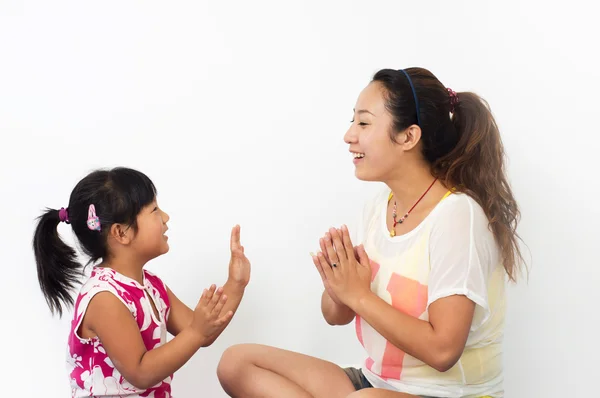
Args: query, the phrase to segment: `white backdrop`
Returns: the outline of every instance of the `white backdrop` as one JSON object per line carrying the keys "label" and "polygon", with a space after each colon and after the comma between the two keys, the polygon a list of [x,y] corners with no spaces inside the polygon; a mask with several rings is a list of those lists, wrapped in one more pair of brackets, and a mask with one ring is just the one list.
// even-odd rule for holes
{"label": "white backdrop", "polygon": [[[214,369],[224,348],[239,342],[261,342],[316,355],[344,365],[361,363],[364,355],[350,327],[328,327],[318,311],[322,286],[308,254],[328,227],[346,222],[352,229],[365,200],[379,186],[358,182],[343,139],[357,95],[378,68],[427,67],[455,91],[475,90],[490,102],[501,128],[510,160],[509,174],[524,215],[520,231],[532,254],[531,279],[511,290],[506,335],[506,397],[580,397],[597,395],[598,313],[600,271],[596,261],[599,185],[596,175],[600,65],[596,42],[600,34],[593,10],[583,2],[488,2],[320,1],[289,2],[273,1],[105,1],[101,2],[0,0],[0,129],[2,138],[0,163],[2,219],[0,261],[3,272],[1,346],[4,396],[66,397],[69,393],[64,357],[70,312],[61,320],[51,317],[38,288],[31,247],[34,219],[44,207],[65,207],[74,184],[92,168],[124,165],[141,169],[156,182],[161,205],[170,213],[170,253],[149,264],[189,306],[193,306],[205,286],[226,281],[229,231],[236,222],[242,225],[242,240],[253,265],[253,275],[243,302],[232,324],[212,347],[200,351],[174,378],[174,394],[179,397],[223,397]],[[70,239],[68,227],[59,229]]]}

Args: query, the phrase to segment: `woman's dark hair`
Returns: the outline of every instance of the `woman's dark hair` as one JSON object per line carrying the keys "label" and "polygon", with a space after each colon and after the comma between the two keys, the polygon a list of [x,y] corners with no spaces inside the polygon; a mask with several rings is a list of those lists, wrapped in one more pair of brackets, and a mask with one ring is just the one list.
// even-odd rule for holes
{"label": "woman's dark hair", "polygon": [[412,125],[418,125],[421,129],[422,154],[431,167],[431,173],[447,187],[468,194],[482,206],[489,221],[490,227],[500,248],[504,266],[510,280],[516,281],[516,275],[523,259],[518,243],[519,237],[516,230],[520,217],[520,212],[505,174],[504,150],[498,127],[487,102],[472,92],[451,92],[428,70],[421,68],[408,68],[403,70],[382,69],[374,75],[373,81],[379,83],[385,88],[386,106],[393,118],[391,137],[395,143],[397,135]]}
{"label": "woman's dark hair", "polygon": [[[107,238],[112,225],[118,223],[137,229],[136,219],[142,208],[153,202],[156,196],[156,189],[153,183],[145,174],[132,169],[119,167],[109,170],[97,170],[89,174],[78,183],[71,193],[67,209],[62,210],[48,209],[39,217],[33,240],[33,244],[39,284],[52,313],[57,313],[62,317],[63,305],[73,306],[73,299],[71,293],[83,271],[83,267],[77,260],[76,251],[62,240],[56,228],[61,221],[67,222],[71,227],[82,250],[90,259],[88,264],[94,263],[109,256],[107,245]],[[96,214],[99,219],[101,230],[93,230],[87,227],[89,205],[94,205]]]}

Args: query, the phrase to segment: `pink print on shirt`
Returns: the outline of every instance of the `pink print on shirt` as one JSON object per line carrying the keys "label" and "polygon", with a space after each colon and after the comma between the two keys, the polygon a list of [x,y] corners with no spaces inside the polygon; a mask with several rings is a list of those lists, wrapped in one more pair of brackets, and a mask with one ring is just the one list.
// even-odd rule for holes
{"label": "pink print on shirt", "polygon": [[[355,330],[359,341],[364,347],[361,324],[361,320],[360,316],[356,315],[355,320]],[[371,282],[373,282],[380,268],[380,265],[372,260],[370,260],[370,265],[372,274],[371,278]]]}
{"label": "pink print on shirt", "polygon": [[[392,306],[402,312],[416,318],[420,317],[425,311],[427,307],[428,293],[428,287],[412,279],[393,273],[392,272],[386,288],[392,299]],[[401,350],[393,345],[387,340],[385,350],[380,361],[381,365],[381,372],[373,372],[384,379],[391,379],[400,380],[402,372],[404,358],[406,354]],[[361,344],[365,345],[363,337],[362,324],[362,320],[357,314],[355,326],[357,337]],[[372,281],[374,280],[380,268],[379,264],[371,260],[372,276]],[[367,358],[365,364],[368,370],[373,371],[374,358]]]}

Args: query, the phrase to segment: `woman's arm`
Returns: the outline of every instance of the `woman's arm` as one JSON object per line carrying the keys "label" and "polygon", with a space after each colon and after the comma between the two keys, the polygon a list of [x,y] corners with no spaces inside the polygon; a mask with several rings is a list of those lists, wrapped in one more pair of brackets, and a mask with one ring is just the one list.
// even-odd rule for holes
{"label": "woman's arm", "polygon": [[346,325],[353,321],[355,317],[355,312],[347,306],[343,304],[338,304],[334,302],[326,290],[324,290],[322,295],[321,302],[321,308],[323,316],[326,321],[329,325]]}
{"label": "woman's arm", "polygon": [[393,307],[371,292],[350,303],[352,309],[393,345],[410,355],[419,359],[440,372],[444,372],[453,367],[462,354],[469,332],[476,304],[465,296],[457,295],[440,299],[430,305],[429,310],[429,321],[421,320],[406,314]]}
{"label": "woman's arm", "polygon": [[325,237],[327,255],[330,261],[336,263],[336,267],[330,267],[322,252],[318,257],[328,282],[339,299],[360,316],[392,344],[410,355],[421,360],[439,371],[445,371],[451,368],[462,355],[470,329],[476,304],[465,296],[453,295],[437,300],[429,306],[429,321],[420,320],[397,309],[380,298],[370,290],[371,271],[368,256],[361,245],[357,251],[359,261],[357,261],[347,229],[342,227],[342,236],[333,228]]}

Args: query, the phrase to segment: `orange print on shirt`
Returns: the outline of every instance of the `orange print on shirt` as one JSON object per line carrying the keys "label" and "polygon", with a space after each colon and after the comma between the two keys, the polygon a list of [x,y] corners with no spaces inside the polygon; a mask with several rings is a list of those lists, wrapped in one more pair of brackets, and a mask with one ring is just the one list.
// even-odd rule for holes
{"label": "orange print on shirt", "polygon": [[[387,287],[392,299],[392,306],[398,310],[406,314],[416,318],[420,317],[426,310],[428,297],[428,288],[417,281],[394,273],[391,277]],[[403,367],[403,361],[406,354],[401,350],[387,341],[382,363],[381,372],[380,376],[385,379],[391,379],[400,380]]]}
{"label": "orange print on shirt", "polygon": [[370,260],[370,265],[372,273],[371,280],[371,282],[373,282],[380,268],[380,266],[377,262]]}

